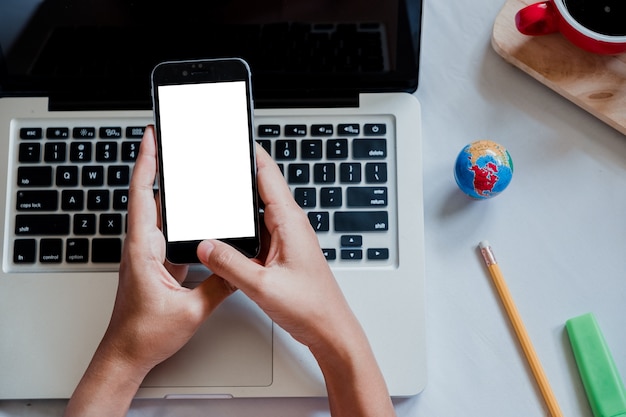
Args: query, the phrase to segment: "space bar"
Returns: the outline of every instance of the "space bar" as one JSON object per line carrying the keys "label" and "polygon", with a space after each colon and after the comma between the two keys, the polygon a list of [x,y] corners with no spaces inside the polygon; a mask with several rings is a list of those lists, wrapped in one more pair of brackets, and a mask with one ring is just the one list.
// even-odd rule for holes
{"label": "space bar", "polygon": [[379,231],[384,231],[388,230],[388,211],[351,211],[347,212],[334,212],[334,225],[335,231],[342,232],[356,232]]}

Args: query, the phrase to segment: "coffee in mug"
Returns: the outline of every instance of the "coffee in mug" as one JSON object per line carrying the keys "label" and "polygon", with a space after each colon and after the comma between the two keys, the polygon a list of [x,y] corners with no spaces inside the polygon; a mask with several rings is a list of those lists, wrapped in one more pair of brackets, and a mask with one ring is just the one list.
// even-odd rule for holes
{"label": "coffee in mug", "polygon": [[626,0],[548,0],[526,6],[518,12],[515,19],[517,28],[523,34],[532,36],[543,35],[559,32],[575,45],[589,52],[604,54],[617,54],[626,52]]}
{"label": "coffee in mug", "polygon": [[591,31],[610,36],[626,36],[626,0],[564,0],[565,7],[573,18],[579,23]]}

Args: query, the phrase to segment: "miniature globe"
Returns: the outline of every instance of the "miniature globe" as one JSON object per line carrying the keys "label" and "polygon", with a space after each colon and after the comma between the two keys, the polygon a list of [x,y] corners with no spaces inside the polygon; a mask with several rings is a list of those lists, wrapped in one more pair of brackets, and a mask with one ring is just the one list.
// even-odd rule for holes
{"label": "miniature globe", "polygon": [[499,194],[509,185],[513,174],[513,163],[509,153],[502,145],[489,140],[478,140],[464,147],[457,157],[455,165],[455,179],[460,189],[469,196],[476,199],[485,199],[493,197]]}

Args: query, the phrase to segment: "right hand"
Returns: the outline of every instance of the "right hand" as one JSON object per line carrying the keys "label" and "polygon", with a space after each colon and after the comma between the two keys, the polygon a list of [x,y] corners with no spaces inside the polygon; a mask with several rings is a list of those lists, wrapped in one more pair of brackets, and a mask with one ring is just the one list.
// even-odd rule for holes
{"label": "right hand", "polygon": [[295,339],[308,346],[315,353],[316,347],[332,346],[351,334],[362,337],[362,330],[343,295],[322,253],[315,233],[302,209],[297,205],[278,167],[262,147],[257,146],[257,177],[260,196],[265,205],[264,219],[270,242],[264,242],[264,255],[257,259],[249,259],[227,244],[216,240],[204,241],[198,247],[197,254],[201,262],[217,275],[241,290],[264,310],[274,322],[290,333]]}

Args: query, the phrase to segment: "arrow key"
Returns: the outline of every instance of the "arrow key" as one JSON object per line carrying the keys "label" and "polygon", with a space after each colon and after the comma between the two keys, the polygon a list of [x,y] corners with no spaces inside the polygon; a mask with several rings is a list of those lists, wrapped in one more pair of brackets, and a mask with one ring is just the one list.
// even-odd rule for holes
{"label": "arrow key", "polygon": [[387,248],[371,248],[367,250],[367,258],[370,260],[385,260],[389,259],[389,249]]}

